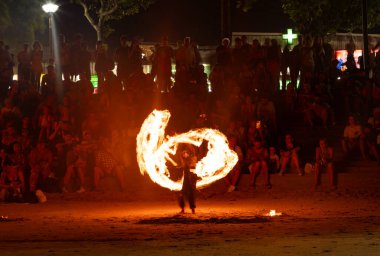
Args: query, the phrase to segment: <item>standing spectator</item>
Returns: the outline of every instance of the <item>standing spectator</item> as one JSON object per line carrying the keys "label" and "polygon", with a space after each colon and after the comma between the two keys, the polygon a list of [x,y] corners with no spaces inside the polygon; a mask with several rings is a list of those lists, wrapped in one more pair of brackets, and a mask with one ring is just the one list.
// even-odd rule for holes
{"label": "standing spectator", "polygon": [[9,53],[5,48],[4,43],[3,41],[0,41],[0,100],[3,100],[7,93],[8,88],[10,85],[8,79],[9,81],[9,66],[11,65],[12,61],[11,57]]}
{"label": "standing spectator", "polygon": [[244,58],[247,56],[243,55],[246,53],[243,51],[243,47],[241,38],[237,37],[236,39],[235,37],[235,43],[234,47],[231,52],[232,56],[232,61],[234,72],[234,74],[238,75],[241,71],[242,67],[244,63]]}
{"label": "standing spectator", "polygon": [[322,37],[322,44],[324,52],[325,57],[325,61],[324,65],[325,71],[328,71],[331,67],[332,62],[334,58],[334,50],[330,43],[327,42],[325,37]]}
{"label": "standing spectator", "polygon": [[314,73],[315,63],[314,57],[313,44],[312,37],[309,35],[305,37],[303,46],[301,49],[301,84],[302,84],[309,81],[304,81],[306,80],[305,75],[308,73],[312,74]]}
{"label": "standing spectator", "polygon": [[54,96],[56,93],[56,85],[57,77],[53,66],[49,65],[47,68],[47,74],[43,75],[41,83],[41,95],[44,97],[51,95]]}
{"label": "standing spectator", "polygon": [[80,51],[80,58],[76,61],[78,61],[78,68],[80,79],[84,79],[84,77],[88,80],[92,79],[91,78],[91,72],[90,68],[91,58],[92,60],[91,54],[88,49],[87,44],[83,43],[79,46],[81,46]]}
{"label": "standing spectator", "polygon": [[313,48],[314,54],[315,70],[314,68],[315,75],[319,75],[319,73],[323,73],[325,70],[325,66],[326,62],[325,58],[326,58],[323,46],[323,42],[321,37],[317,36],[314,39]]}
{"label": "standing spectator", "polygon": [[186,37],[183,44],[176,52],[176,76],[175,74],[176,81],[176,85],[178,85],[178,88],[182,89],[186,89],[190,88],[188,86],[192,78],[193,73],[191,73],[195,70],[196,60],[196,56],[194,47],[191,45],[191,41],[190,37]]}
{"label": "standing spectator", "polygon": [[273,93],[272,94],[278,90],[281,62],[281,49],[276,39],[272,39],[271,41],[271,45],[268,47],[267,52],[267,67],[270,75],[271,83],[269,88],[269,92]]}
{"label": "standing spectator", "polygon": [[28,44],[24,44],[23,46],[23,50],[21,51],[17,54],[18,66],[18,80],[21,81],[30,81],[31,69],[31,55],[29,50],[29,46]]}
{"label": "standing spectator", "polygon": [[297,45],[293,47],[293,49],[291,53],[291,61],[290,70],[291,80],[292,84],[297,85],[297,82],[301,68],[301,61],[302,57],[301,53],[303,42],[303,38],[300,34],[298,38],[298,43]]}
{"label": "standing spectator", "polygon": [[32,85],[34,86],[35,90],[39,91],[40,89],[40,81],[41,75],[43,71],[42,63],[43,59],[43,53],[41,45],[38,41],[35,41],[33,45],[33,49],[31,53],[31,69],[32,73],[31,78]]}
{"label": "standing spectator", "polygon": [[81,66],[80,68],[82,58],[83,58],[82,54],[83,42],[83,36],[80,34],[76,34],[75,37],[74,41],[70,48],[70,57],[71,79],[72,81],[76,81],[77,77],[81,72]]}
{"label": "standing spectator", "polygon": [[109,70],[108,66],[109,62],[106,48],[103,42],[99,40],[96,44],[95,57],[95,70],[98,77],[98,85],[100,89],[102,89],[105,79],[105,75],[108,70]]}
{"label": "standing spectator", "polygon": [[249,63],[252,52],[252,48],[250,44],[248,43],[248,39],[246,35],[244,35],[241,37],[242,45],[243,59],[243,64],[244,64],[248,65]]}
{"label": "standing spectator", "polygon": [[115,60],[117,63],[117,75],[120,80],[121,81],[125,84],[130,72],[129,71],[129,59],[128,59],[130,48],[128,45],[127,35],[122,35],[120,38],[120,45],[117,49],[115,53]]}
{"label": "standing spectator", "polygon": [[58,61],[60,61],[60,66],[62,74],[58,74],[59,77],[63,77],[60,75],[64,74],[63,75],[64,80],[66,81],[70,80],[71,65],[72,63],[70,57],[70,48],[66,41],[66,39],[64,35],[60,35],[60,57]]}
{"label": "standing spectator", "polygon": [[289,67],[290,69],[291,63],[291,58],[290,45],[288,44],[286,44],[283,49],[283,51],[281,57],[281,72],[282,90],[286,90],[287,80],[287,71]]}
{"label": "standing spectator", "polygon": [[216,52],[217,64],[218,64],[224,68],[224,69],[229,68],[232,63],[232,53],[230,44],[230,40],[228,38],[224,38],[222,39],[222,43],[221,45],[217,47]]}
{"label": "standing spectator", "polygon": [[167,37],[163,37],[160,45],[157,49],[157,51],[154,60],[155,69],[155,73],[152,72],[153,76],[157,76],[157,84],[159,88],[160,91],[168,92],[170,88],[171,82],[171,67],[172,59],[174,54],[173,50],[168,44],[168,39]]}
{"label": "standing spectator", "polygon": [[129,59],[130,67],[130,74],[132,75],[137,72],[141,70],[142,60],[142,50],[141,50],[139,41],[136,37],[135,39],[133,39],[131,44],[128,59]]}

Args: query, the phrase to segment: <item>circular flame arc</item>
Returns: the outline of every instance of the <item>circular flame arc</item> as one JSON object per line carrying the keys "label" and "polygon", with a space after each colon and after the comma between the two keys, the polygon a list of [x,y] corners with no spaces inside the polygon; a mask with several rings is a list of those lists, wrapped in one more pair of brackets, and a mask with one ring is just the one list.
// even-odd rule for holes
{"label": "circular flame arc", "polygon": [[137,145],[136,149],[137,153],[137,158],[141,174],[147,173],[150,177],[152,181],[163,187],[179,192],[182,188],[182,180],[175,181],[170,178],[170,174],[166,164],[169,161],[176,165],[175,161],[171,159],[171,155],[175,155],[179,144],[184,143],[191,144],[198,147],[206,140],[208,143],[208,150],[206,156],[199,160],[196,165],[191,171],[199,177],[196,186],[198,189],[206,186],[226,176],[236,164],[238,160],[237,154],[229,148],[227,139],[219,130],[205,128],[201,129],[193,130],[173,136],[165,136],[165,130],[170,118],[170,112],[166,110],[162,111],[154,110],[145,120],[136,139]]}

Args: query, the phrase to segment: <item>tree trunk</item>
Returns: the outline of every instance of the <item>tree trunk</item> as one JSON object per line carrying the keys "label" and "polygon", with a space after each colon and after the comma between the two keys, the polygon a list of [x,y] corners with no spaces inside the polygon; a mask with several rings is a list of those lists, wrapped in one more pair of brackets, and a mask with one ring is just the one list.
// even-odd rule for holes
{"label": "tree trunk", "polygon": [[102,32],[100,27],[99,26],[96,30],[97,36],[97,41],[102,41],[103,37]]}

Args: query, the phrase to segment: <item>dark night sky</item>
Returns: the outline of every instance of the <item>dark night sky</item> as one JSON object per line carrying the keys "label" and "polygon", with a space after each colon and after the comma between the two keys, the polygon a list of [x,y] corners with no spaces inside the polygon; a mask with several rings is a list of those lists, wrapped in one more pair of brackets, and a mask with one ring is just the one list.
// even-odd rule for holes
{"label": "dark night sky", "polygon": [[[148,10],[139,14],[133,16],[129,16],[120,21],[112,23],[115,31],[107,41],[112,44],[115,44],[120,34],[126,34],[131,37],[134,36],[141,36],[146,41],[158,41],[162,35],[168,35],[171,41],[173,42],[186,36],[190,36],[196,39],[201,44],[217,44],[220,36],[220,0],[157,0]],[[232,6],[232,31],[271,32],[284,32],[287,27],[291,26],[291,22],[281,10],[280,0],[259,0],[249,12],[244,12]],[[95,33],[83,16],[83,10],[78,6],[69,4],[67,5],[62,5],[56,15],[56,21],[62,33],[66,35],[69,40],[77,33],[82,33],[90,44],[95,43],[96,38]]]}

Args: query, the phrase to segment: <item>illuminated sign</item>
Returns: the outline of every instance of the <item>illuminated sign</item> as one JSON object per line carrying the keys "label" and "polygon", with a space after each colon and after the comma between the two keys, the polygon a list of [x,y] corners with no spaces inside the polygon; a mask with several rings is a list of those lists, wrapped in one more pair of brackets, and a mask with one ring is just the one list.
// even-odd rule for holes
{"label": "illuminated sign", "polygon": [[292,44],[294,39],[297,39],[297,34],[293,34],[292,29],[287,29],[287,34],[283,34],[282,37],[285,41],[286,39],[288,43],[291,44]]}

